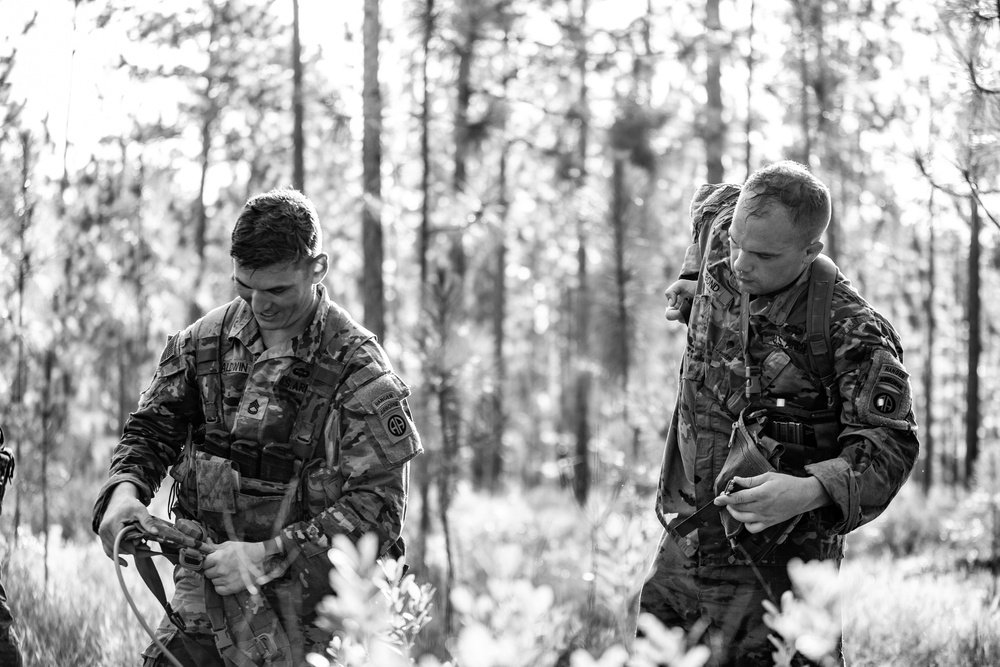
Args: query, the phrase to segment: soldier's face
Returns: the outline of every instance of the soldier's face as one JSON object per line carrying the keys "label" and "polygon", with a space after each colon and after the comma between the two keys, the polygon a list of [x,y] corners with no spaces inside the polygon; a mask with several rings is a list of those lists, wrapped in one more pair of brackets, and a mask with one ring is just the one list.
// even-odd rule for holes
{"label": "soldier's face", "polygon": [[791,284],[813,260],[823,247],[821,242],[810,242],[794,225],[790,213],[782,206],[774,206],[748,214],[741,198],[736,208],[729,233],[731,267],[739,282],[741,291],[754,295],[762,295],[778,291]]}
{"label": "soldier's face", "polygon": [[254,317],[262,330],[285,331],[299,330],[307,324],[314,308],[315,285],[321,282],[326,270],[325,255],[314,260],[300,264],[282,263],[259,269],[249,269],[233,261],[233,279],[239,296],[251,306]]}

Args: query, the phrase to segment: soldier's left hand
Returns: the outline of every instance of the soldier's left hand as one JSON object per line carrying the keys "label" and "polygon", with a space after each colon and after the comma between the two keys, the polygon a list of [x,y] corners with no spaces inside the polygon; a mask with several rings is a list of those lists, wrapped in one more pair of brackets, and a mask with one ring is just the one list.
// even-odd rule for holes
{"label": "soldier's left hand", "polygon": [[254,543],[231,541],[220,544],[213,553],[206,555],[204,563],[204,574],[212,583],[219,595],[231,595],[246,590],[256,591],[256,582],[264,573],[265,548],[263,543]]}
{"label": "soldier's left hand", "polygon": [[723,506],[736,519],[745,524],[748,532],[757,533],[769,527],[783,522],[799,514],[830,504],[830,499],[820,482],[814,477],[799,477],[774,472],[770,472],[752,477],[734,477],[738,491],[718,496],[714,501],[716,505]]}

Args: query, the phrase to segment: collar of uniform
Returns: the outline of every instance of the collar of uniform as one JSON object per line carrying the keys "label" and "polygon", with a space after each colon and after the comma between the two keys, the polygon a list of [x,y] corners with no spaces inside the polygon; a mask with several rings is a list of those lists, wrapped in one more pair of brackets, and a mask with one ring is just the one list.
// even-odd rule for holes
{"label": "collar of uniform", "polygon": [[763,318],[779,326],[784,325],[801,295],[808,287],[808,283],[811,270],[811,265],[791,284],[785,288],[775,293],[760,296],[750,302],[750,313],[755,316]]}
{"label": "collar of uniform", "polygon": [[[307,360],[313,357],[320,346],[330,305],[324,285],[320,284],[317,286],[318,300],[318,306],[310,324],[302,333],[291,341],[291,355],[301,359]],[[252,311],[249,305],[242,299],[238,298],[237,310],[229,330],[229,337],[239,340],[243,346],[258,354],[264,351],[263,345],[258,324],[252,316]]]}
{"label": "collar of uniform", "polygon": [[[252,315],[252,311],[248,303],[241,298],[236,299],[237,310],[229,329],[229,337],[234,338],[241,342],[243,346],[257,353],[263,350],[263,344],[261,340],[258,326]],[[255,344],[261,349],[253,349]]]}
{"label": "collar of uniform", "polygon": [[316,358],[324,333],[326,321],[330,308],[330,304],[324,284],[317,284],[318,305],[312,320],[305,330],[292,340],[292,352],[295,357],[304,360]]}

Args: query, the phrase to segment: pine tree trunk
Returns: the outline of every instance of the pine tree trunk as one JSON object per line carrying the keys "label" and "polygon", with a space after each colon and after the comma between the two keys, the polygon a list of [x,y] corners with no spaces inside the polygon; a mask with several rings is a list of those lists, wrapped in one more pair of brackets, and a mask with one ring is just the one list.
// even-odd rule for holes
{"label": "pine tree trunk", "polygon": [[971,234],[968,264],[968,323],[969,333],[967,379],[967,403],[965,433],[966,450],[965,457],[964,482],[966,487],[972,486],[979,447],[978,431],[980,423],[979,388],[979,362],[981,354],[981,301],[980,286],[981,280],[980,267],[981,245],[980,234],[982,226],[977,199],[973,195],[970,199],[971,207]]}
{"label": "pine tree trunk", "polygon": [[303,70],[301,58],[300,25],[299,0],[292,0],[293,12],[292,58],[293,80],[293,97],[292,101],[293,113],[293,187],[305,193],[304,180],[304,131],[303,127],[304,119],[303,96]]}
{"label": "pine tree trunk", "polygon": [[[588,237],[585,217],[580,207],[576,205],[577,229],[577,265],[575,349],[573,384],[573,433],[575,440],[575,454],[573,458],[573,489],[576,500],[581,505],[586,504],[591,484],[590,455],[591,429],[590,425],[591,375],[590,324],[591,300],[587,251],[588,247]],[[587,176],[587,160],[589,149],[589,94],[587,82],[588,48],[585,37],[589,0],[582,0],[579,23],[581,35],[576,54],[579,83],[579,95],[578,102],[580,110],[578,152],[578,168],[577,189],[585,187]]]}
{"label": "pine tree trunk", "polygon": [[935,386],[934,364],[935,356],[934,352],[936,335],[935,299],[936,289],[936,245],[934,221],[934,190],[932,187],[928,206],[930,222],[927,249],[928,258],[927,271],[927,290],[924,309],[926,314],[926,351],[923,381],[925,413],[924,411],[922,446],[924,462],[923,485],[924,492],[928,493],[933,486],[935,461],[934,422]]}
{"label": "pine tree trunk", "polygon": [[724,179],[723,157],[725,150],[725,129],[723,117],[723,109],[721,77],[722,46],[720,41],[722,33],[720,19],[719,0],[707,0],[707,71],[706,82],[707,102],[704,140],[706,149],[707,179],[709,183],[721,183]]}
{"label": "pine tree trunk", "polygon": [[363,164],[364,198],[362,209],[364,266],[363,275],[364,324],[381,340],[385,340],[384,291],[382,268],[383,260],[383,233],[381,219],[381,123],[382,105],[378,76],[380,27],[379,0],[365,0],[364,11],[364,69],[363,102],[364,127],[363,136]]}

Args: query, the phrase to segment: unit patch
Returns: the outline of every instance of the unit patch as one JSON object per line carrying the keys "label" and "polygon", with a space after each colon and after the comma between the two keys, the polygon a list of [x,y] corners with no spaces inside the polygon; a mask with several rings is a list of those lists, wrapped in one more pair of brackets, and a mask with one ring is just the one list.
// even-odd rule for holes
{"label": "unit patch", "polygon": [[399,396],[395,393],[389,392],[373,400],[373,406],[383,426],[393,443],[400,441],[411,434],[410,424],[403,410]]}
{"label": "unit patch", "polygon": [[908,430],[910,426],[907,419],[911,406],[911,396],[908,374],[900,362],[886,350],[878,350],[873,357],[869,371],[859,392],[857,406],[858,412],[862,422],[876,425]]}

